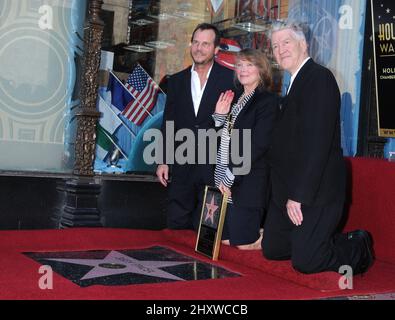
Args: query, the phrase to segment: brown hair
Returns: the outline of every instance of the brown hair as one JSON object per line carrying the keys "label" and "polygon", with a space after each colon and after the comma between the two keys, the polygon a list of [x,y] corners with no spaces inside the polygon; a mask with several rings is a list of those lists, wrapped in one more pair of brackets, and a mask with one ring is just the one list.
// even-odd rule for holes
{"label": "brown hair", "polygon": [[193,41],[196,31],[200,30],[201,31],[207,30],[211,30],[214,32],[215,36],[214,42],[214,46],[217,47],[220,45],[220,33],[218,29],[215,25],[207,23],[202,23],[198,25],[197,25],[192,34],[191,38],[191,42]]}
{"label": "brown hair", "polygon": [[[242,50],[238,53],[236,57],[236,61],[242,60],[246,60],[254,64],[258,68],[260,77],[260,81],[257,87],[261,90],[264,88],[270,88],[272,81],[272,70],[271,65],[265,53],[257,49],[252,49],[248,48]],[[235,72],[235,82],[239,85],[236,74]]]}

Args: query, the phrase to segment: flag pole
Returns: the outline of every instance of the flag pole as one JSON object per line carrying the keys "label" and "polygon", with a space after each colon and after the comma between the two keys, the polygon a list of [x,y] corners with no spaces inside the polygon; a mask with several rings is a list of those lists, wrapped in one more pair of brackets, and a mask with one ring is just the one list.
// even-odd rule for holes
{"label": "flag pole", "polygon": [[115,142],[111,137],[112,136],[108,135],[106,131],[102,130],[103,132],[106,136],[120,152],[125,158],[127,161],[128,159],[128,158],[124,153],[122,150]]}
{"label": "flag pole", "polygon": [[109,71],[115,78],[123,87],[135,100],[140,105],[144,111],[145,112],[151,117],[153,117],[153,116],[146,108],[143,104],[141,104],[139,100],[132,94],[118,78],[110,69]]}

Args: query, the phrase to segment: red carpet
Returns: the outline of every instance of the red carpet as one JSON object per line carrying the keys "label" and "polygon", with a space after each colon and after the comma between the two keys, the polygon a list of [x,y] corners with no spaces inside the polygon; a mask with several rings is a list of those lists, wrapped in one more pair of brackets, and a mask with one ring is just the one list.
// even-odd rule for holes
{"label": "red carpet", "polygon": [[209,259],[194,252],[195,234],[189,231],[155,231],[112,229],[69,229],[67,230],[17,231],[0,231],[0,299],[122,299],[145,300],[195,300],[296,299],[316,299],[328,297],[351,296],[378,293],[395,292],[395,265],[387,262],[377,261],[371,270],[363,277],[358,276],[353,279],[354,290],[338,290],[338,282],[340,275],[330,272],[313,275],[299,274],[292,269],[289,262],[271,262],[264,259],[259,251],[242,251],[229,247],[222,247],[219,261],[214,264],[243,275],[241,277],[192,281],[180,281],[164,283],[116,286],[106,286],[98,285],[82,288],[54,272],[53,290],[40,290],[38,283],[41,276],[38,271],[40,264],[24,255],[23,252],[77,251],[87,250],[130,249],[144,248],[158,245],[170,248],[178,252],[212,264]]}
{"label": "red carpet", "polygon": [[346,230],[359,229],[359,228],[369,230],[373,237],[376,256],[380,258],[380,260],[395,264],[395,252],[394,248],[395,240],[395,162],[390,162],[383,160],[364,158],[349,158],[348,163],[350,178],[350,205]]}

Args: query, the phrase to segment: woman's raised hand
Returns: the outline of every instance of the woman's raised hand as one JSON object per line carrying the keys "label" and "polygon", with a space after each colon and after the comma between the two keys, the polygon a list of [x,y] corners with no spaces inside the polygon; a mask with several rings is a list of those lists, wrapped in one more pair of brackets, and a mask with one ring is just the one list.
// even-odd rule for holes
{"label": "woman's raised hand", "polygon": [[231,103],[234,97],[234,93],[232,90],[228,90],[225,92],[220,94],[219,98],[216,105],[215,112],[215,113],[222,114],[226,114],[228,113],[230,109]]}

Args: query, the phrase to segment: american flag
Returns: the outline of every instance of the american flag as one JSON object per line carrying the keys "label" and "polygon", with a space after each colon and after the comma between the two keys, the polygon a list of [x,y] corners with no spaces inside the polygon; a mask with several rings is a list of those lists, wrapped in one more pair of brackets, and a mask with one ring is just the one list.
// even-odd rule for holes
{"label": "american flag", "polygon": [[125,87],[130,91],[135,98],[135,100],[131,101],[122,112],[124,116],[137,125],[141,125],[148,115],[151,116],[150,112],[156,104],[156,100],[159,88],[158,86],[140,65],[138,64],[134,69],[127,79]]}

